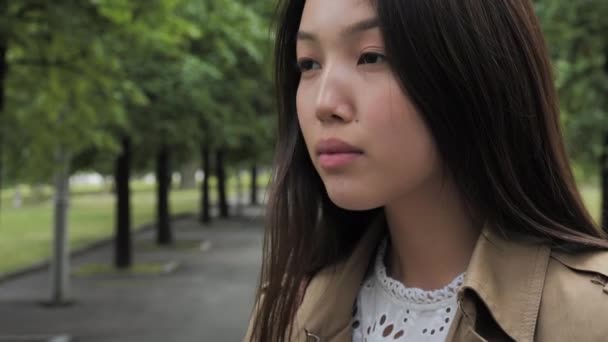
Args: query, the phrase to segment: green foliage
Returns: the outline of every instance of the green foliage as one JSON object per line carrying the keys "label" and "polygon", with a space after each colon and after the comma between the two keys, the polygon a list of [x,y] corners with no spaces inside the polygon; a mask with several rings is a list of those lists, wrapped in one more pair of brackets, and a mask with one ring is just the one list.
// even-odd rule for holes
{"label": "green foliage", "polygon": [[561,0],[535,0],[537,12],[542,22],[545,35],[552,54],[556,76],[556,83],[560,99],[561,115],[571,156],[586,170],[596,169],[602,149],[602,135],[608,132],[608,50],[608,2],[603,0],[568,1]]}
{"label": "green foliage", "polygon": [[[257,150],[250,155],[257,158],[270,148],[268,131],[272,121],[261,120],[268,125],[260,129],[257,118],[270,115],[271,84],[266,65],[269,61],[264,58],[269,47],[268,22],[240,1],[172,1],[171,6],[164,9],[169,12],[161,18],[151,21],[142,16],[128,24],[129,29],[134,25],[140,28],[127,34],[127,44],[122,58],[125,71],[131,81],[139,87],[146,99],[145,103],[129,105],[129,130],[125,133],[132,136],[141,155],[151,156],[162,144],[172,147],[178,160],[189,161],[195,158],[202,143],[233,148],[246,145],[252,147],[250,137],[255,137]],[[157,39],[159,27],[170,27],[172,40]],[[140,169],[150,168],[151,158],[138,158],[137,163]],[[159,20],[170,21],[175,23],[159,24]],[[259,90],[269,90],[260,95]]]}
{"label": "green foliage", "polygon": [[2,19],[8,47],[7,60],[9,67],[8,76],[3,85],[6,91],[6,107],[2,109],[5,120],[3,124],[8,132],[4,150],[8,152],[9,168],[14,175],[24,180],[47,179],[54,171],[56,150],[60,147],[75,155],[84,147],[115,148],[114,140],[105,127],[109,125],[118,125],[124,122],[124,111],[118,95],[121,85],[117,77],[120,64],[118,59],[106,48],[108,36],[106,29],[111,24],[99,17],[95,7],[90,4],[64,0],[51,3],[33,1],[11,2]]}
{"label": "green foliage", "polygon": [[[74,158],[73,169],[93,168],[106,173],[111,171],[120,136],[126,134],[133,138],[140,169],[149,169],[152,156],[159,145],[170,145],[177,153],[178,161],[195,159],[201,143],[227,148],[234,161],[269,160],[273,137],[273,94],[270,75],[272,38],[269,27],[272,6],[270,2],[234,0],[152,0],[141,2],[126,0],[58,0],[51,3],[37,0],[10,1],[4,0],[0,2],[0,40],[7,41],[9,72],[4,84],[7,102],[1,117],[10,180],[46,180],[53,172],[55,149],[67,149]],[[535,0],[536,6],[553,58],[564,126],[571,156],[585,169],[594,168],[602,148],[601,135],[608,130],[608,56],[608,2],[601,0],[572,1],[558,0]]]}
{"label": "green foliage", "polygon": [[[0,274],[10,272],[50,258],[52,238],[52,230],[47,227],[52,220],[52,200],[40,204],[27,206],[17,209],[8,206],[4,207],[0,219]],[[114,232],[112,223],[114,219],[115,203],[115,196],[109,192],[97,194],[77,196],[72,199],[68,225],[70,233],[70,248],[78,249],[100,240],[110,238]],[[138,227],[154,221],[155,213],[155,195],[153,191],[134,191],[132,200],[133,206],[133,226]],[[196,212],[198,194],[197,190],[173,191],[170,201],[173,214],[188,213]]]}
{"label": "green foliage", "polygon": [[64,149],[73,157],[72,169],[95,169],[106,173],[111,172],[113,159],[118,151],[121,136],[129,135],[135,144],[136,158],[140,169],[149,169],[155,150],[161,145],[169,145],[183,161],[196,159],[202,142],[236,149],[247,147],[250,151],[247,155],[254,158],[267,155],[270,148],[272,122],[270,118],[272,99],[269,65],[270,38],[268,29],[267,6],[253,5],[243,1],[153,0],[142,2],[123,0],[93,0],[89,1],[59,0],[52,3],[29,0],[5,3],[8,10],[0,15],[0,39],[7,40],[9,73],[3,84],[7,94],[7,102],[2,114],[5,150],[8,154],[9,178],[13,181],[47,181],[55,169],[55,150]]}

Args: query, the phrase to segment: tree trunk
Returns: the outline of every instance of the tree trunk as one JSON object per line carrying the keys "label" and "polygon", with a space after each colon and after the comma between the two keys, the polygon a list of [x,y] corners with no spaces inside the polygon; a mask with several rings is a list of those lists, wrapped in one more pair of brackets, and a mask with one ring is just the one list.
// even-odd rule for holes
{"label": "tree trunk", "polygon": [[216,167],[217,185],[219,205],[220,217],[225,218],[229,217],[226,189],[226,177],[224,165],[224,151],[221,147],[216,152]]}
{"label": "tree trunk", "polygon": [[608,233],[608,131],[604,135],[603,153],[601,159],[601,185],[602,197],[601,212],[602,214],[601,223],[604,231]]}
{"label": "tree trunk", "polygon": [[132,263],[132,247],[131,238],[130,191],[129,187],[130,173],[131,147],[130,138],[126,136],[122,138],[122,154],[116,159],[115,174],[116,202],[116,210],[115,254],[114,263],[116,268],[123,269],[129,268]]}
{"label": "tree trunk", "polygon": [[207,144],[201,144],[201,150],[202,168],[204,175],[203,181],[201,185],[201,202],[200,221],[205,224],[210,222],[210,204],[209,187],[210,165],[210,155],[209,149]]}
{"label": "tree trunk", "polygon": [[160,149],[157,156],[156,174],[157,188],[157,243],[161,245],[168,245],[173,243],[173,238],[170,225],[169,210],[169,190],[171,179],[169,161],[169,154],[168,147],[163,145]]}
{"label": "tree trunk", "polygon": [[243,201],[244,195],[242,178],[241,174],[241,170],[237,169],[235,177],[236,179],[236,190],[237,196],[236,194],[235,210],[234,214],[237,216],[241,216],[243,212],[243,208],[244,204]]}
{"label": "tree trunk", "polygon": [[70,161],[66,149],[59,146],[56,153],[56,160],[58,168],[55,176],[54,191],[54,235],[53,254],[51,262],[52,290],[50,303],[53,305],[63,305],[68,301],[69,291],[69,245],[67,219],[69,188],[69,169]]}
{"label": "tree trunk", "polygon": [[258,205],[257,177],[258,173],[257,166],[255,163],[251,168],[251,205]]}
{"label": "tree trunk", "polygon": [[[6,37],[0,35],[0,194],[1,192],[3,183],[4,165],[3,163],[4,155],[3,151],[4,147],[4,142],[3,140],[4,134],[3,130],[5,125],[3,125],[4,118],[5,88],[5,81],[8,70],[8,65],[6,59],[7,48],[7,44]],[[6,5],[3,1],[1,6],[0,4],[0,13],[4,13]],[[0,195],[0,209],[2,204]]]}

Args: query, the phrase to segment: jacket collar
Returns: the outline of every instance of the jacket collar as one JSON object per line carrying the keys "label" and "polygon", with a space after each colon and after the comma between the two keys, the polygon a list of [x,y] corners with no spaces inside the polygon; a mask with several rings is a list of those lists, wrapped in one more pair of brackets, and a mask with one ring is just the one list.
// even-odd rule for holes
{"label": "jacket collar", "polygon": [[514,340],[533,341],[544,283],[545,276],[551,252],[548,246],[537,244],[526,244],[509,240],[502,236],[497,229],[493,229],[486,224],[479,237],[470,261],[464,283],[459,295],[460,300],[464,299],[466,289],[471,290],[482,300],[495,322]]}
{"label": "jacket collar", "polygon": [[301,305],[296,313],[295,322],[295,329],[310,334],[315,337],[321,337],[323,341],[334,338],[345,330],[350,328],[350,322],[353,308],[360,286],[363,282],[366,270],[380,239],[384,235],[386,224],[384,215],[379,215],[364,235],[347,260],[334,266],[327,267],[314,276],[308,285]]}
{"label": "jacket collar", "polygon": [[[550,250],[547,246],[537,245],[528,245],[510,241],[497,233],[486,224],[479,237],[469,264],[462,289],[458,295],[460,300],[467,300],[467,290],[474,292],[483,302],[498,325],[514,340],[533,340]],[[352,309],[369,263],[373,258],[377,245],[386,231],[386,223],[384,215],[380,215],[360,241],[348,260],[320,271],[309,284],[295,319],[295,328],[301,332],[308,333],[323,340],[332,339],[350,329],[350,321],[352,317]]]}

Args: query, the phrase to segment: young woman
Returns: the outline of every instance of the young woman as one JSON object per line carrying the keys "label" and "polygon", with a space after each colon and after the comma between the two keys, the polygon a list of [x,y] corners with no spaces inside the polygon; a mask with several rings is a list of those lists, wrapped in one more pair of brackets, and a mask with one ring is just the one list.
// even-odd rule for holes
{"label": "young woman", "polygon": [[547,52],[531,0],[285,0],[280,3],[276,53],[276,78],[280,116],[274,176],[268,206],[268,221],[260,289],[246,341],[608,341],[608,242],[589,217],[575,186],[560,133],[557,101]]}

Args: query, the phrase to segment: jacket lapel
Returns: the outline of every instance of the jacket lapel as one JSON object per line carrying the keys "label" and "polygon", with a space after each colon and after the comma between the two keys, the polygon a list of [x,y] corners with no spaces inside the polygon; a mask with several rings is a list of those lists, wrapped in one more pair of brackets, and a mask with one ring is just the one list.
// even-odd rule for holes
{"label": "jacket lapel", "polygon": [[533,341],[547,267],[550,255],[550,248],[543,245],[526,244],[507,240],[501,236],[494,230],[486,226],[480,235],[468,267],[464,283],[459,295],[460,300],[467,300],[466,296],[467,290],[472,290],[484,303],[493,319],[510,338],[517,341]]}
{"label": "jacket lapel", "polygon": [[352,316],[352,309],[357,297],[360,286],[364,279],[366,270],[380,239],[384,233],[386,225],[384,215],[380,215],[374,222],[363,236],[351,255],[346,261],[320,271],[310,282],[306,291],[301,305],[297,311],[294,324],[295,330],[294,332],[300,341],[314,342],[335,341],[352,341],[350,323]]}

